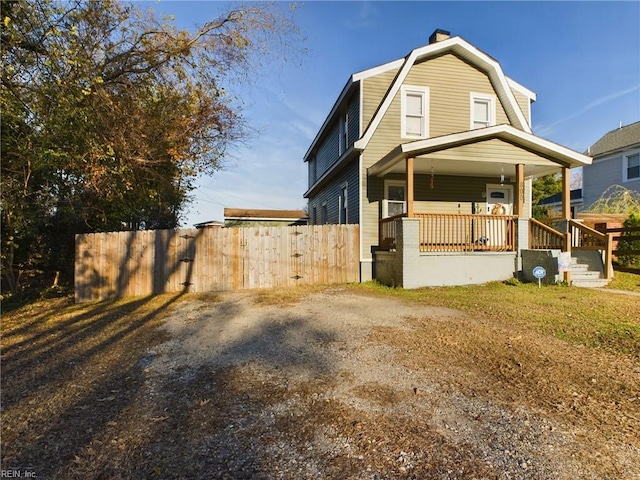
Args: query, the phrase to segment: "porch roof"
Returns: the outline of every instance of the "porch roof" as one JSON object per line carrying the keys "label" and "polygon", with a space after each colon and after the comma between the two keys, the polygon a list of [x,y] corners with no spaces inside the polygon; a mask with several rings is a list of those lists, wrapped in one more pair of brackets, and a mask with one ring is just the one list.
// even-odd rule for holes
{"label": "porch roof", "polygon": [[409,157],[415,157],[415,173],[430,173],[432,169],[436,174],[486,176],[510,175],[510,171],[504,172],[504,166],[523,164],[525,177],[538,176],[557,172],[560,167],[573,168],[591,164],[592,158],[552,142],[505,124],[422,140],[414,141],[399,145],[387,155],[368,169],[370,175],[383,176],[389,173],[403,173],[405,169],[404,160]]}

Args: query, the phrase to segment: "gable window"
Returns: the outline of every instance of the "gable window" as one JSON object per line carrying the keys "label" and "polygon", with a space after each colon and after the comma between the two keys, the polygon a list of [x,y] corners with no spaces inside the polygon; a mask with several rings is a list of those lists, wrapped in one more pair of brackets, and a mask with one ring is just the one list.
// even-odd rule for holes
{"label": "gable window", "polygon": [[640,179],[640,151],[632,154],[623,156],[623,181],[628,181],[638,179]]}
{"label": "gable window", "polygon": [[428,137],[428,111],[429,103],[428,98],[429,92],[428,88],[404,85],[401,89],[401,138],[423,139]]}
{"label": "gable window", "polygon": [[496,105],[494,96],[475,93],[471,93],[471,121],[470,128],[473,129],[483,128],[495,125],[495,111]]}

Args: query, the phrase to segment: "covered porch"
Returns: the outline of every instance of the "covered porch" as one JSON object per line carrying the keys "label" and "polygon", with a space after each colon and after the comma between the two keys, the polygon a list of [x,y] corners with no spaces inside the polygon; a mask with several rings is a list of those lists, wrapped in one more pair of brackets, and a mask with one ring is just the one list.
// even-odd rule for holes
{"label": "covered porch", "polygon": [[[421,286],[469,284],[511,278],[522,270],[521,251],[532,248],[541,248],[537,226],[530,226],[531,198],[531,180],[536,177],[560,172],[562,177],[562,218],[565,222],[556,233],[563,238],[560,248],[564,251],[571,249],[570,204],[570,169],[590,163],[590,158],[506,125],[500,125],[452,135],[403,144],[368,169],[368,175],[384,180],[385,197],[381,202],[378,235],[378,248],[375,254],[376,278],[387,284]],[[558,248],[556,237],[549,248]]]}

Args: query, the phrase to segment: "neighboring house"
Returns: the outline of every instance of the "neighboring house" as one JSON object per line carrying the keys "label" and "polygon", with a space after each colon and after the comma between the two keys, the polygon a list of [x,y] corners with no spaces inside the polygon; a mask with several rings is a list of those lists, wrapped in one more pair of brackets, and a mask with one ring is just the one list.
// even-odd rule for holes
{"label": "neighboring house", "polygon": [[583,168],[583,188],[584,204],[587,208],[599,199],[608,188],[614,185],[620,185],[625,188],[640,193],[640,121],[632,124],[610,131],[591,146],[587,153],[594,158],[592,164]]}
{"label": "neighboring house", "polygon": [[[582,189],[574,189],[570,191],[570,202],[571,218],[576,218],[577,214],[583,209],[584,202]],[[562,193],[558,193],[544,198],[539,201],[537,205],[545,207],[551,212],[561,212],[562,208]]]}
{"label": "neighboring house", "polygon": [[505,75],[499,62],[459,37],[450,37],[448,31],[436,30],[427,45],[412,50],[407,56],[351,75],[303,158],[308,166],[308,199],[310,224],[355,223],[360,225],[361,280],[375,278],[385,283],[408,287],[479,283],[510,278],[522,268],[521,250],[529,248],[529,220],[531,209],[531,182],[534,177],[559,172],[563,175],[563,218],[569,218],[569,169],[590,164],[590,157],[534,135],[531,128],[531,105],[536,99],[535,93]]}
{"label": "neighboring house", "polygon": [[276,210],[254,209],[224,208],[225,226],[282,226],[305,225],[308,223],[307,214],[301,210]]}

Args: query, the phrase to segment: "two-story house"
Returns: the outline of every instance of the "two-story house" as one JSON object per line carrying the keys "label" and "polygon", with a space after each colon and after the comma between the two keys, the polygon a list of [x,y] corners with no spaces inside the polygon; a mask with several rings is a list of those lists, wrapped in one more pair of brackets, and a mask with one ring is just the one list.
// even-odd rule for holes
{"label": "two-story house", "polygon": [[615,185],[619,185],[627,189],[640,193],[640,121],[629,125],[618,128],[607,133],[592,145],[587,153],[594,158],[592,164],[583,168],[583,204],[588,207],[598,200],[606,190]]}
{"label": "two-story house", "polygon": [[427,45],[412,50],[407,56],[351,75],[303,158],[308,166],[308,197],[310,224],[355,223],[360,225],[361,277],[363,281],[375,278],[385,283],[408,287],[481,283],[509,278],[522,269],[521,251],[530,247],[531,182],[534,177],[562,171],[565,189],[565,218],[569,218],[569,169],[590,164],[590,157],[534,135],[531,128],[531,105],[536,99],[535,93],[505,75],[498,61],[461,38],[436,29]]}

